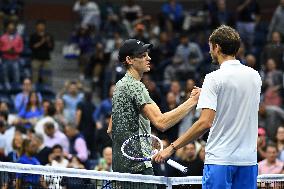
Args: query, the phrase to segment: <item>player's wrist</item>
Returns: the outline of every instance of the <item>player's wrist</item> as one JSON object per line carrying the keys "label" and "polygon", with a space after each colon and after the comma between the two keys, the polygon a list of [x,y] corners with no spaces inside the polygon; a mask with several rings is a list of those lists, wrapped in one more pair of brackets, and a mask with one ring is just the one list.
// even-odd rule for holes
{"label": "player's wrist", "polygon": [[171,148],[173,152],[176,152],[177,150],[176,146],[172,143],[170,143]]}

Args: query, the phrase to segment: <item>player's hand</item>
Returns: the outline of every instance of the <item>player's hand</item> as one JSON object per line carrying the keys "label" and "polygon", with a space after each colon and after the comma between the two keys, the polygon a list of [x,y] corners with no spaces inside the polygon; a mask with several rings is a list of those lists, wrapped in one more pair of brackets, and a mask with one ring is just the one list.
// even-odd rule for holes
{"label": "player's hand", "polygon": [[194,87],[194,88],[191,93],[190,95],[190,99],[191,98],[197,102],[199,98],[201,90],[202,89],[198,87]]}
{"label": "player's hand", "polygon": [[174,152],[174,151],[170,145],[169,147],[168,147],[157,154],[153,157],[153,160],[157,163],[162,163],[166,161]]}

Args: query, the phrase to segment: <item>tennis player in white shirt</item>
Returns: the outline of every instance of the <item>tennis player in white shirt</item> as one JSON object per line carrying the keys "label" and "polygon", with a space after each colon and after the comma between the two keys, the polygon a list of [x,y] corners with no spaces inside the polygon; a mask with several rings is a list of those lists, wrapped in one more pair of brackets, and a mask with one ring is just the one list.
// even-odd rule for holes
{"label": "tennis player in white shirt", "polygon": [[261,84],[261,79],[258,72],[249,67],[242,65],[235,57],[240,45],[240,38],[238,33],[232,28],[228,26],[222,25],[214,31],[209,38],[210,52],[213,62],[220,64],[220,69],[206,75],[198,102],[197,109],[201,109],[201,113],[200,117],[187,132],[175,141],[167,148],[154,157],[155,161],[159,163],[164,161],[178,149],[199,137],[205,132],[210,129],[210,131],[205,150],[205,164],[203,172],[202,188],[211,189],[253,189],[257,188],[257,147],[258,125],[258,111],[260,98]]}

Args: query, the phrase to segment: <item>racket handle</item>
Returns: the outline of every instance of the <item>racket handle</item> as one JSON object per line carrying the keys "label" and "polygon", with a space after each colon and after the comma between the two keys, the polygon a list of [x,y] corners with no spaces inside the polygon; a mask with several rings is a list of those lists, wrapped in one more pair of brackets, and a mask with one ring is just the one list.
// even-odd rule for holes
{"label": "racket handle", "polygon": [[168,164],[173,167],[179,170],[184,173],[186,173],[188,170],[188,168],[178,163],[177,162],[170,159],[168,161],[167,159],[167,164]]}

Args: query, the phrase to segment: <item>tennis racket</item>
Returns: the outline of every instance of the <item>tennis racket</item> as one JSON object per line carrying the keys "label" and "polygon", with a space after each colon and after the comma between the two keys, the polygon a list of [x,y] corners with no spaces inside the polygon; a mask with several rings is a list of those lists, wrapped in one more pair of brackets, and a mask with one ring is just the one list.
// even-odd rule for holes
{"label": "tennis racket", "polygon": [[[153,156],[157,154],[159,152],[163,150],[163,144],[161,140],[157,137],[151,134],[138,134],[140,135],[135,135],[124,141],[124,142],[121,147],[121,151],[123,155],[124,156],[129,159],[135,161],[151,161]],[[167,159],[167,164],[179,170],[184,173],[188,172],[188,168],[170,159],[168,161]]]}

